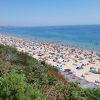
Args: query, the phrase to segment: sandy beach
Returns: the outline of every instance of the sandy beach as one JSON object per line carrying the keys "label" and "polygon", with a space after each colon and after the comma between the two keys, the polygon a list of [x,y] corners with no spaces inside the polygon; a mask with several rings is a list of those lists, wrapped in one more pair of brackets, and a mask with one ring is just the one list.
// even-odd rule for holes
{"label": "sandy beach", "polygon": [[0,44],[5,45],[11,46],[17,48],[18,51],[27,53],[31,56],[37,59],[38,60],[44,61],[49,64],[53,66],[59,70],[65,73],[66,72],[70,72],[74,75],[89,82],[92,82],[93,84],[100,85],[100,53],[97,53],[93,51],[84,50],[66,45],[59,44],[52,42],[34,41],[36,40],[32,41],[28,40],[18,37],[13,36],[5,35],[0,34]]}

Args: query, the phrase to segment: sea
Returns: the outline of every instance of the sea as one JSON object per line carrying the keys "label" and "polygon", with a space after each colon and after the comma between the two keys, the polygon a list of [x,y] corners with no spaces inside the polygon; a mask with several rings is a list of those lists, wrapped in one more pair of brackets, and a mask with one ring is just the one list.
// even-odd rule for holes
{"label": "sea", "polygon": [[49,26],[33,27],[18,27],[12,26],[14,27],[8,26],[10,27],[6,26],[0,26],[0,33],[2,34],[6,34],[15,36],[19,36],[27,39],[33,40],[50,41],[51,41],[63,44],[72,46],[82,49],[90,50],[91,51],[95,51],[100,53],[100,25],[69,25],[71,26],[65,25],[67,26]]}

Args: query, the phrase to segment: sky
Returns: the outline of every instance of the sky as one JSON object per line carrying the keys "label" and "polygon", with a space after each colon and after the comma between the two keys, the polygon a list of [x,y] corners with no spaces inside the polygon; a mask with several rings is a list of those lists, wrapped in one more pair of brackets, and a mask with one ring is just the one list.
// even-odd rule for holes
{"label": "sky", "polygon": [[85,25],[90,24],[88,25],[95,24],[100,24],[100,0],[0,0],[0,26],[47,26],[64,25]]}

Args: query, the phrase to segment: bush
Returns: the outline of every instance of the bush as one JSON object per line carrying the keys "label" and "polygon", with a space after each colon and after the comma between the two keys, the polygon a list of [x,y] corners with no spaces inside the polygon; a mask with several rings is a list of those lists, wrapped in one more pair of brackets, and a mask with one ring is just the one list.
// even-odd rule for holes
{"label": "bush", "polygon": [[17,71],[11,71],[10,73],[6,74],[5,74],[1,77],[0,78],[0,100],[38,100],[36,99],[42,100],[43,98],[43,96],[39,89],[38,90],[35,86],[33,89],[32,85],[31,85],[26,82],[26,79],[24,75],[23,74],[19,74],[15,72]]}
{"label": "bush", "polygon": [[1,44],[0,49],[0,55],[3,60],[7,61],[11,61],[16,60],[17,50],[14,48],[7,46],[2,46]]}
{"label": "bush", "polygon": [[44,65],[45,65],[45,61],[41,61],[41,64]]}
{"label": "bush", "polygon": [[11,47],[1,45],[0,48],[0,100],[44,100],[44,98],[47,100],[100,100],[100,89],[83,89],[77,86],[77,84],[71,83],[66,82],[62,76],[55,70],[53,66],[51,66],[47,65],[44,61],[42,62],[38,61],[35,59],[31,57],[26,54],[19,52],[15,51],[17,50]]}

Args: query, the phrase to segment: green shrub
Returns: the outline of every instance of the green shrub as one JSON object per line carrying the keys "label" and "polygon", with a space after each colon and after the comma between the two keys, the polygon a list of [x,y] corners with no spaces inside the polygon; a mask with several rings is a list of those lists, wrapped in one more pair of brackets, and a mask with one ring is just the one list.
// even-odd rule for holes
{"label": "green shrub", "polygon": [[27,55],[27,54],[16,51],[16,49],[8,46],[4,46],[0,45],[0,100],[44,100],[45,97],[46,99],[47,100],[100,100],[100,88],[96,89],[83,89],[78,86],[77,85],[77,84],[64,82],[58,79],[56,76],[60,75],[58,73],[55,77],[54,74],[50,74],[50,72],[54,71],[55,73],[55,69],[51,66],[48,65],[44,62],[37,61],[37,60]]}
{"label": "green shrub", "polygon": [[43,98],[43,96],[39,89],[38,90],[35,86],[33,89],[32,85],[27,83],[26,80],[25,76],[23,74],[19,74],[14,71],[9,72],[11,73],[5,74],[1,77],[0,78],[0,100],[38,100],[36,99],[42,100]]}

